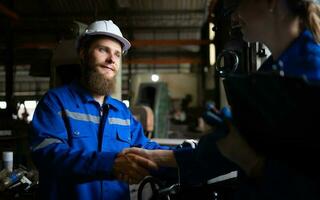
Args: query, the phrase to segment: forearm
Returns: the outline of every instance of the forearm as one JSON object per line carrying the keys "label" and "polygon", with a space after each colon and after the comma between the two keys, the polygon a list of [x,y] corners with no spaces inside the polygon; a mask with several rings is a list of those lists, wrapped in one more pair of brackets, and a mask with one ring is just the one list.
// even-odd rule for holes
{"label": "forearm", "polygon": [[112,179],[112,168],[114,160],[116,153],[108,152],[101,152],[103,153],[95,152],[75,151],[63,144],[54,144],[49,147],[37,150],[32,153],[34,161],[37,167],[43,171],[54,174],[57,176],[66,178],[68,177],[72,177],[80,181],[83,181],[95,179]]}
{"label": "forearm", "polygon": [[158,166],[165,167],[177,167],[177,162],[175,158],[173,150],[153,150],[150,155],[152,159],[156,162]]}
{"label": "forearm", "polygon": [[230,161],[222,155],[215,144],[215,141],[210,138],[206,137],[202,137],[200,140],[196,149],[189,148],[175,149],[175,157],[179,166],[180,170],[181,178],[182,182],[184,182],[192,184],[203,183],[210,179],[221,175],[226,174],[232,171],[239,170],[239,167],[234,163]]}
{"label": "forearm", "polygon": [[265,158],[257,153],[254,149],[250,147],[246,141],[238,134],[233,132],[231,132],[225,137],[221,139],[216,142],[218,148],[223,155],[231,161],[238,165],[249,177],[254,178],[258,178],[262,175],[265,163]]}

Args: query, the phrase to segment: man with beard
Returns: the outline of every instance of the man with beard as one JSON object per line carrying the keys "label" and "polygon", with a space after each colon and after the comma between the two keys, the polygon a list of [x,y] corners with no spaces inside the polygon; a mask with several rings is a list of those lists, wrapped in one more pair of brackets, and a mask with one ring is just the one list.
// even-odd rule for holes
{"label": "man with beard", "polygon": [[149,149],[169,149],[166,147],[162,147],[146,138],[143,131],[141,124],[136,121],[126,106],[120,101],[113,99],[110,95],[114,87],[115,77],[120,67],[121,54],[130,48],[130,42],[124,38],[119,28],[111,20],[93,22],[78,39],[77,50],[81,62],[81,76],[70,84],[48,91],[38,104],[32,122],[32,136],[31,147],[34,161],[40,173],[40,199],[83,199],[87,200],[100,199],[120,200],[129,199],[129,192],[128,183],[137,183],[148,174],[147,167],[156,169],[156,165],[151,161],[146,160],[144,166],[140,166],[128,156],[121,153],[122,149],[134,146]]}

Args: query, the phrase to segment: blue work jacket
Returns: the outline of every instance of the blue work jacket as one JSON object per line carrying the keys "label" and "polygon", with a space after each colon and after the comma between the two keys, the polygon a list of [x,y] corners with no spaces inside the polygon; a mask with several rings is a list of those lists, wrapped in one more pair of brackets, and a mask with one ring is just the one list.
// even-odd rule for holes
{"label": "blue work jacket", "polygon": [[320,80],[320,46],[314,40],[312,34],[309,30],[306,30],[301,33],[299,37],[292,42],[289,46],[280,56],[277,60],[274,60],[272,56],[267,59],[259,69],[260,72],[282,71],[283,75],[288,76],[300,77],[303,76],[311,80]]}
{"label": "blue work jacket", "polygon": [[168,147],[163,147],[145,137],[143,129],[140,123],[136,121],[125,104],[109,96],[105,100],[102,106],[83,88],[76,82],[49,91],[41,100],[37,106],[32,122],[32,135],[31,146],[33,158],[40,174],[40,193],[41,199],[67,199],[100,200],[104,199],[109,200],[122,200],[129,199],[129,189],[126,183],[115,180],[112,174],[112,169],[115,158],[119,152],[126,148],[135,146],[150,149],[168,149]]}

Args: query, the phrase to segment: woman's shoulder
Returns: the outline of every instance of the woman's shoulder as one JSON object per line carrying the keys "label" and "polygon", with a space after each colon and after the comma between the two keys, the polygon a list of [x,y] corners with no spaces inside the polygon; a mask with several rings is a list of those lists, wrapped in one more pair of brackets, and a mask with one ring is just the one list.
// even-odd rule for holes
{"label": "woman's shoulder", "polygon": [[320,44],[317,43],[314,38],[312,34],[309,30],[307,30],[302,33],[302,36],[303,40],[302,45],[301,52],[303,55],[320,57]]}

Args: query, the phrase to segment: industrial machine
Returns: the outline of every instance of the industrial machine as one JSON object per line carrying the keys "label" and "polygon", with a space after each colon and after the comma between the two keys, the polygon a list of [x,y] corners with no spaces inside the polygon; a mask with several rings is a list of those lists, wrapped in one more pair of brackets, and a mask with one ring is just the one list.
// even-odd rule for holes
{"label": "industrial machine", "polygon": [[142,83],[139,88],[138,95],[135,105],[143,105],[147,106],[151,108],[154,114],[154,129],[153,136],[151,137],[158,138],[167,138],[168,136],[168,124],[169,116],[168,118],[170,107],[170,101],[168,93],[168,89],[166,83],[162,82],[157,82],[159,83]]}

